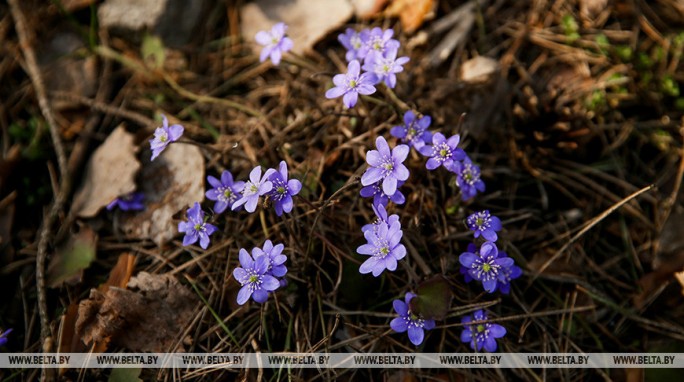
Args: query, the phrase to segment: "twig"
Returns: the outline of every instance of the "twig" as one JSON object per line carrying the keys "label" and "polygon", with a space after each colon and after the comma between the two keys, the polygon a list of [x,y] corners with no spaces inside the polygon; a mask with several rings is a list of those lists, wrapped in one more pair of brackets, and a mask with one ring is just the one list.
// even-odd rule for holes
{"label": "twig", "polygon": [[653,184],[636,191],[609,208],[593,219],[566,243],[536,271],[532,278],[533,281],[542,273],[571,245],[592,228],[610,214],[626,203],[637,197],[643,193],[648,191],[655,187]]}
{"label": "twig", "polygon": [[[41,112],[47,121],[57,159],[60,172],[60,188],[56,195],[53,203],[40,231],[36,259],[36,282],[41,330],[41,339],[44,352],[50,352],[52,347],[51,333],[47,308],[45,284],[45,267],[47,246],[51,233],[52,226],[64,204],[70,187],[66,155],[61,140],[54,115],[47,99],[43,81],[37,65],[35,54],[30,44],[30,39],[24,16],[17,0],[8,0],[10,10],[15,22],[15,27],[19,40],[21,49],[25,58],[27,71],[35,90]],[[40,379],[46,379],[46,372],[44,368]]]}

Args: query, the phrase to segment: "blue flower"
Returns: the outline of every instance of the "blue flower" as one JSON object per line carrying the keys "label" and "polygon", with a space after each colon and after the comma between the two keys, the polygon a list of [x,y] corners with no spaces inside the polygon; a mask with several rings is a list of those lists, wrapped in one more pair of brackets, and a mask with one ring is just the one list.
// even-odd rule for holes
{"label": "blue flower", "polygon": [[254,260],[244,248],[239,250],[239,260],[241,267],[234,268],[233,276],[242,286],[237,295],[237,303],[241,305],[245,304],[251,296],[255,302],[264,303],[268,297],[268,292],[276,290],[280,286],[280,282],[273,276],[268,271],[270,263],[268,256],[257,256]]}
{"label": "blue flower", "polygon": [[431,116],[425,116],[418,119],[413,111],[409,110],[404,115],[404,125],[393,126],[389,133],[395,137],[401,139],[402,143],[407,144],[417,150],[418,150],[426,144],[429,144],[432,140],[432,133],[427,130],[431,123]]}
{"label": "blue flower", "polygon": [[392,48],[398,49],[400,45],[399,41],[392,38],[394,32],[392,29],[384,30],[378,27],[376,27],[370,30],[364,30],[360,32],[360,38],[363,43],[357,52],[357,58],[362,59],[366,59],[370,52],[374,51],[383,54],[389,49]]}
{"label": "blue flower", "polygon": [[214,210],[217,213],[222,213],[236,201],[243,190],[246,182],[240,181],[234,182],[231,172],[224,170],[221,176],[221,181],[211,175],[206,178],[213,188],[205,193],[206,197],[210,200],[215,201]]}
{"label": "blue flower", "polygon": [[168,120],[166,116],[162,114],[163,126],[155,129],[154,138],[150,140],[152,155],[151,160],[153,160],[160,155],[169,143],[176,141],[181,137],[184,131],[184,127],[182,125],[176,124],[168,126]]}
{"label": "blue flower", "polygon": [[264,31],[260,31],[255,35],[255,39],[259,44],[264,46],[260,55],[260,62],[264,62],[269,55],[274,65],[279,65],[282,55],[293,48],[293,41],[289,38],[284,36],[288,27],[285,23],[280,22],[273,26],[270,32]]}
{"label": "blue flower", "polygon": [[288,180],[288,169],[285,161],[281,161],[279,165],[279,171],[273,171],[269,179],[273,185],[269,195],[274,204],[277,216],[281,216],[283,212],[287,213],[291,212],[293,205],[293,201],[292,196],[296,195],[300,192],[302,185],[300,181],[295,179]]}
{"label": "blue flower", "polygon": [[384,81],[389,88],[394,88],[396,85],[396,73],[399,73],[403,71],[403,65],[409,61],[409,57],[401,57],[397,58],[397,53],[398,49],[395,47],[388,48],[384,54],[377,51],[371,51],[366,57],[362,68],[368,72],[374,74],[374,83],[378,83]]}
{"label": "blue flower", "polygon": [[[479,352],[483,349],[488,352],[496,352],[497,346],[496,338],[501,338],[506,335],[506,330],[502,325],[491,323],[477,323],[477,321],[482,321],[487,320],[487,314],[482,310],[478,310],[471,316],[466,316],[462,318],[461,323],[466,324],[462,333],[461,334],[461,341],[464,343],[469,343],[471,348]],[[475,322],[472,324],[468,323]]]}
{"label": "blue flower", "polygon": [[133,192],[126,195],[117,198],[106,206],[106,209],[110,211],[117,207],[124,211],[143,210],[145,207],[143,202],[144,198],[144,193],[140,192]]}
{"label": "blue flower", "polygon": [[403,234],[401,227],[400,222],[396,221],[391,226],[383,222],[379,222],[376,229],[365,230],[364,235],[368,243],[357,248],[357,254],[372,256],[360,266],[359,272],[362,274],[372,273],[376,278],[386,269],[393,272],[397,267],[397,261],[405,257],[406,251],[404,245],[400,243]]}
{"label": "blue flower", "polygon": [[4,346],[8,342],[8,338],[6,337],[14,330],[11,328],[1,332],[0,337],[0,346]]}
{"label": "blue flower", "polygon": [[409,291],[405,296],[405,301],[397,300],[399,299],[393,301],[393,306],[399,317],[393,319],[390,323],[391,328],[398,333],[402,333],[408,331],[409,340],[416,346],[420,345],[424,339],[424,330],[432,330],[435,326],[435,321],[431,319],[424,319],[410,311],[410,300],[417,296]]}
{"label": "blue flower", "polygon": [[344,34],[339,34],[338,39],[343,46],[348,50],[345,57],[348,62],[359,58],[356,54],[363,44],[360,34],[351,28],[347,28]]}
{"label": "blue flower", "polygon": [[453,171],[456,173],[456,185],[460,188],[462,200],[467,200],[475,196],[479,190],[479,192],[484,192],[485,188],[485,183],[480,178],[480,168],[476,165],[472,164],[471,160],[466,156],[462,162],[456,164]]}
{"label": "blue flower", "polygon": [[346,108],[352,108],[357,103],[359,94],[368,95],[375,93],[376,89],[373,85],[373,76],[368,73],[360,74],[360,63],[356,60],[352,60],[348,65],[348,69],[346,74],[338,74],[333,77],[333,82],[336,86],[326,91],[326,98],[331,99],[343,96],[343,103]]}
{"label": "blue flower", "polygon": [[246,211],[251,213],[255,211],[260,196],[264,195],[271,191],[273,187],[273,183],[268,178],[276,171],[273,169],[268,169],[262,178],[261,174],[262,171],[260,166],[256,166],[250,173],[250,180],[245,185],[243,189],[241,198],[235,201],[230,209],[235,210],[244,204]]}
{"label": "blue flower", "polygon": [[377,150],[368,150],[366,157],[366,161],[370,166],[362,176],[361,180],[362,186],[367,186],[382,180],[382,190],[387,195],[392,195],[396,192],[398,181],[406,181],[409,176],[409,172],[407,168],[403,163],[407,157],[409,150],[408,145],[397,145],[391,152],[384,137],[380,136],[376,138],[376,144]]}
{"label": "blue flower", "polygon": [[466,220],[467,225],[470,230],[474,231],[474,237],[477,238],[481,235],[485,240],[494,242],[498,239],[497,232],[502,229],[501,221],[498,217],[492,216],[488,210],[484,210],[471,214]]}
{"label": "blue flower", "polygon": [[440,166],[442,166],[450,171],[454,171],[457,167],[458,162],[466,158],[466,154],[462,149],[457,147],[461,137],[458,134],[454,135],[447,139],[442,133],[435,133],[432,137],[432,145],[428,145],[422,146],[419,150],[421,154],[430,157],[426,163],[426,168],[429,170],[433,170]]}
{"label": "blue flower", "polygon": [[[499,291],[503,294],[508,295],[510,292],[510,282],[515,279],[519,278],[522,274],[522,269],[513,264],[508,267],[503,267],[499,270],[499,274],[496,281],[497,281],[496,286],[491,293]],[[470,268],[461,265],[460,272],[464,277],[467,284],[475,279],[470,274]],[[473,253],[477,253],[477,245],[470,243],[467,248],[467,252]],[[498,259],[509,258],[509,257],[504,251],[498,251]]]}
{"label": "blue flower", "polygon": [[266,240],[262,248],[256,247],[252,248],[252,255],[254,259],[261,256],[265,256],[269,262],[266,272],[275,277],[283,277],[287,272],[287,267],[283,264],[287,261],[287,256],[283,255],[282,252],[284,248],[284,244],[278,244],[274,246],[270,240]]}
{"label": "blue flower", "polygon": [[372,223],[364,225],[361,230],[365,233],[368,230],[373,230],[377,229],[380,224],[384,223],[390,226],[396,222],[399,222],[399,215],[395,214],[389,216],[384,206],[382,205],[373,205],[372,207],[376,215],[377,219]]}
{"label": "blue flower", "polygon": [[405,197],[399,189],[404,183],[404,181],[397,181],[397,189],[393,195],[389,196],[383,192],[382,187],[382,182],[377,182],[364,187],[360,191],[360,195],[365,198],[368,197],[373,197],[373,205],[377,207],[381,205],[383,206],[387,206],[390,200],[391,201],[396,204],[405,204]]}
{"label": "blue flower", "polygon": [[496,290],[498,280],[503,279],[503,269],[508,268],[514,265],[514,260],[509,257],[499,257],[498,249],[494,243],[490,242],[484,242],[478,252],[464,252],[459,257],[459,261],[461,265],[468,269],[468,275],[474,279],[482,282],[483,287],[487,292],[492,293]]}
{"label": "blue flower", "polygon": [[188,221],[178,223],[178,231],[186,234],[183,240],[183,245],[186,246],[193,244],[199,240],[201,248],[206,249],[210,242],[209,236],[213,234],[217,229],[215,226],[204,221],[204,213],[201,209],[199,203],[195,202],[193,206],[187,210],[187,215]]}

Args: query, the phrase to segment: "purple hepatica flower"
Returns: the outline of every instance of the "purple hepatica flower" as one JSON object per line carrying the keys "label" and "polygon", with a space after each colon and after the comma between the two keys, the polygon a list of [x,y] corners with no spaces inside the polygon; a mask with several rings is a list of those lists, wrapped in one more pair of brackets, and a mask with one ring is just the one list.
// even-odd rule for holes
{"label": "purple hepatica flower", "polygon": [[389,196],[383,192],[382,187],[382,182],[377,182],[367,186],[363,187],[360,191],[361,197],[374,197],[373,204],[375,206],[387,206],[390,200],[396,204],[405,204],[405,197],[399,189],[404,183],[404,181],[397,181],[397,189],[393,195]]}
{"label": "purple hepatica flower", "polygon": [[272,190],[273,186],[272,182],[267,179],[276,171],[273,169],[268,169],[262,178],[261,175],[262,171],[260,166],[256,166],[250,173],[250,180],[245,185],[243,189],[241,198],[235,201],[230,209],[235,210],[244,204],[246,211],[251,213],[255,211],[258,201],[260,196],[266,194]]}
{"label": "purple hepatica flower", "polygon": [[376,139],[376,144],[377,150],[368,150],[366,160],[370,166],[362,176],[361,180],[362,186],[367,186],[382,180],[382,190],[387,195],[392,195],[396,192],[398,181],[406,181],[409,175],[409,171],[403,163],[407,157],[409,150],[407,145],[400,144],[390,151],[388,144],[384,137],[380,136]]}
{"label": "purple hepatica flower", "polygon": [[260,62],[264,62],[269,55],[274,65],[279,65],[281,60],[282,54],[292,49],[293,45],[293,41],[289,38],[284,36],[288,27],[282,22],[274,25],[270,32],[264,31],[258,32],[255,36],[257,43],[264,46],[260,55]]}
{"label": "purple hepatica flower", "polygon": [[405,301],[397,300],[399,299],[393,301],[394,310],[399,314],[399,317],[393,319],[390,323],[391,328],[397,332],[402,333],[408,330],[408,336],[410,341],[417,346],[423,342],[424,336],[424,330],[432,330],[435,326],[435,321],[431,319],[424,319],[410,311],[410,302],[416,295],[410,292],[405,295]]}
{"label": "purple hepatica flower", "polygon": [[352,108],[357,102],[359,94],[368,95],[375,93],[376,89],[373,85],[373,76],[368,73],[360,74],[360,63],[356,60],[352,60],[348,65],[348,69],[346,74],[338,74],[333,77],[333,82],[336,86],[326,91],[325,97],[329,99],[336,98],[343,96],[343,102],[346,108]]}
{"label": "purple hepatica flower", "polygon": [[236,201],[243,190],[246,182],[240,181],[234,182],[232,174],[228,171],[224,170],[221,176],[221,181],[211,175],[206,178],[213,188],[205,193],[207,198],[216,202],[214,206],[214,211],[217,213],[222,213]]}
{"label": "purple hepatica flower", "polygon": [[204,221],[204,213],[201,209],[199,203],[195,202],[193,206],[187,210],[187,214],[188,222],[179,222],[178,227],[179,232],[184,232],[185,236],[183,240],[183,245],[186,246],[193,244],[199,240],[201,248],[206,249],[210,242],[209,236],[213,234],[217,229],[215,226]]}
{"label": "purple hepatica flower", "polygon": [[391,135],[402,140],[402,142],[418,150],[432,141],[432,133],[427,130],[431,123],[431,117],[427,116],[417,119],[415,113],[409,109],[404,115],[404,125],[394,126],[390,131]]}
{"label": "purple hepatica flower", "polygon": [[484,210],[472,214],[467,218],[466,222],[470,230],[474,231],[474,237],[477,238],[481,235],[487,241],[495,242],[498,238],[496,232],[502,229],[501,221],[498,217],[492,216],[488,210]]}
{"label": "purple hepatica flower", "polygon": [[234,277],[242,286],[237,295],[237,303],[241,305],[245,304],[250,297],[255,301],[259,303],[264,303],[268,297],[268,292],[275,290],[280,286],[280,282],[273,276],[268,273],[269,263],[269,256],[257,256],[254,260],[245,249],[240,249],[239,255],[239,259],[241,267],[237,267],[233,272]]}
{"label": "purple hepatica flower", "polygon": [[357,55],[358,50],[363,46],[363,42],[360,33],[351,28],[347,28],[344,34],[339,34],[338,39],[343,46],[347,49],[346,60],[349,62],[358,58]]}
{"label": "purple hepatica flower", "polygon": [[8,338],[7,337],[13,330],[14,329],[10,328],[0,334],[0,346],[4,346],[8,342]]}
{"label": "purple hepatica flower", "polygon": [[284,264],[287,258],[282,252],[284,248],[284,244],[278,244],[274,246],[270,240],[266,240],[262,248],[256,247],[252,249],[252,255],[255,259],[260,256],[266,256],[269,261],[267,272],[268,273],[275,277],[282,277],[287,273],[287,269]]}
{"label": "purple hepatica flower", "polygon": [[153,160],[161,154],[168,145],[170,143],[178,140],[182,135],[184,131],[184,127],[182,125],[176,124],[168,126],[168,120],[166,116],[162,114],[163,126],[155,129],[154,137],[150,142],[152,153],[151,161]]}
{"label": "purple hepatica flower", "polygon": [[462,162],[453,167],[456,174],[456,184],[461,190],[462,200],[467,200],[475,196],[479,190],[479,192],[484,192],[485,188],[485,183],[480,178],[480,168],[476,165],[472,164],[471,160],[466,156]]}
{"label": "purple hepatica flower", "polygon": [[398,49],[400,45],[399,41],[392,38],[394,32],[392,29],[384,30],[378,27],[376,27],[370,30],[364,30],[360,32],[360,37],[363,43],[357,52],[357,58],[362,59],[367,59],[371,52],[374,51],[383,54],[390,48],[394,48]]}
{"label": "purple hepatica flower", "polygon": [[[465,325],[463,332],[461,334],[461,341],[470,344],[470,348],[479,352],[483,349],[488,352],[494,352],[497,348],[497,343],[495,339],[504,337],[506,333],[506,329],[502,325],[491,323],[481,323],[475,324]],[[467,324],[476,321],[482,321],[487,320],[487,314],[482,310],[478,310],[471,316],[469,315],[462,318],[461,322]]]}
{"label": "purple hepatica flower", "polygon": [[141,192],[133,192],[126,195],[117,198],[106,206],[106,209],[110,211],[117,207],[122,210],[125,211],[143,210],[145,207],[143,202],[144,198],[144,194]]}
{"label": "purple hepatica flower", "polygon": [[396,221],[391,226],[383,222],[379,222],[376,229],[371,229],[364,232],[364,235],[368,243],[357,248],[357,254],[372,256],[360,266],[359,272],[362,274],[372,273],[376,278],[386,269],[393,272],[397,267],[397,261],[405,257],[406,251],[404,245],[400,243],[403,233],[401,229],[400,221]]}
{"label": "purple hepatica flower", "polygon": [[454,171],[457,167],[457,163],[465,158],[466,154],[462,149],[457,147],[461,137],[457,134],[446,139],[444,135],[440,133],[435,133],[432,137],[432,145],[428,145],[422,146],[419,150],[421,154],[422,154],[431,158],[426,161],[426,168],[429,170],[433,170],[440,166],[442,166],[450,171]]}
{"label": "purple hepatica flower", "polygon": [[281,161],[279,167],[279,171],[273,171],[269,179],[272,183],[272,189],[269,194],[271,200],[273,200],[277,216],[281,216],[283,212],[287,213],[291,212],[293,205],[293,201],[292,196],[297,195],[302,187],[301,181],[294,179],[288,180],[288,171],[286,161]]}
{"label": "purple hepatica flower", "polygon": [[377,83],[384,81],[389,88],[394,88],[396,85],[396,73],[403,72],[403,65],[409,61],[409,57],[401,57],[397,58],[397,50],[399,49],[393,47],[388,49],[384,54],[376,51],[372,51],[367,55],[362,68],[375,76],[374,82]]}
{"label": "purple hepatica flower", "polygon": [[464,252],[459,257],[460,264],[468,269],[469,276],[476,280],[481,281],[484,288],[487,292],[492,293],[496,290],[498,280],[503,280],[503,269],[508,268],[514,265],[514,260],[509,257],[500,257],[496,245],[491,242],[484,242],[478,252]]}
{"label": "purple hepatica flower", "polygon": [[377,217],[376,221],[372,223],[364,225],[361,230],[365,233],[368,230],[376,230],[381,223],[384,223],[390,226],[395,223],[399,221],[399,215],[395,214],[389,216],[384,206],[382,205],[373,205],[372,207]]}
{"label": "purple hepatica flower", "polygon": [[[503,294],[508,295],[510,292],[510,281],[516,279],[522,275],[522,269],[514,264],[509,267],[505,267],[501,269],[501,273],[497,280],[497,285],[494,291],[499,290]],[[499,252],[499,258],[508,258],[508,255],[504,252]]]}

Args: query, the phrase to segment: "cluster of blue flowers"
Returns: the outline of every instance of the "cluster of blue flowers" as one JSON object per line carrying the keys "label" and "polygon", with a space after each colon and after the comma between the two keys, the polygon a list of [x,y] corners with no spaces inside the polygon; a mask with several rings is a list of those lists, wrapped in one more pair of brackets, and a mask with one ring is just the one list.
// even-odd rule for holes
{"label": "cluster of blue flowers", "polygon": [[[447,137],[440,132],[430,133],[431,117],[408,110],[403,117],[403,124],[391,128],[390,135],[401,141],[393,149],[382,135],[375,140],[376,149],[368,151],[366,155],[367,168],[361,178],[362,188],[360,192],[362,197],[373,197],[373,209],[377,221],[363,226],[362,231],[367,242],[356,249],[358,254],[370,257],[358,268],[361,274],[372,273],[376,278],[386,270],[393,271],[397,269],[397,262],[406,256],[406,249],[400,241],[403,235],[399,215],[388,215],[387,209],[390,201],[398,205],[405,203],[406,197],[399,189],[409,178],[409,171],[404,163],[411,148],[427,158],[425,166],[430,171],[442,167],[455,175],[455,183],[460,190],[462,200],[467,201],[486,189],[480,175],[480,169],[459,146],[460,138],[458,134]],[[326,92],[326,98],[336,98],[342,96],[345,107],[350,108],[357,104],[358,94],[369,95],[376,91],[375,86],[382,81],[390,88],[396,87],[396,74],[403,70],[403,65],[410,60],[405,57],[396,58],[400,43],[392,37],[394,31],[377,28],[367,29],[357,32],[350,28],[337,38],[347,50],[346,58],[349,63],[347,73],[333,76],[334,86]],[[475,232],[475,238],[483,237],[486,241],[478,251],[474,243],[460,256],[461,270],[467,281],[479,280],[489,293],[499,290],[506,295],[510,290],[510,281],[520,276],[522,272],[505,253],[499,251],[494,243],[497,239],[497,232],[502,229],[500,220],[486,211],[480,211],[467,218],[468,227]],[[416,346],[423,342],[425,330],[435,328],[435,322],[411,311],[411,300],[417,296],[408,291],[404,301],[394,300],[394,308],[399,317],[391,321],[390,326],[397,332],[408,332],[409,340]],[[475,327],[467,326],[462,336],[463,342],[469,342],[474,350],[494,351],[497,347],[495,339],[505,335],[505,329],[500,325],[485,323]],[[475,321],[487,319],[485,313],[479,310],[475,315]],[[463,318],[464,323],[472,321],[472,316]]]}
{"label": "cluster of blue flowers", "polygon": [[396,86],[396,74],[403,71],[403,65],[409,61],[409,57],[397,57],[400,45],[398,40],[392,38],[394,31],[390,29],[386,30],[377,27],[372,29],[365,29],[359,32],[348,28],[344,34],[339,35],[338,39],[347,50],[346,57],[348,62],[347,73],[335,75],[333,79],[334,87],[328,90],[325,95],[328,99],[343,97],[343,103],[346,108],[352,108],[357,104],[359,94],[368,95],[376,93],[376,86],[383,81],[387,87],[392,88]]}
{"label": "cluster of blue flowers", "polygon": [[240,305],[246,304],[250,297],[256,302],[263,303],[267,300],[269,293],[277,289],[286,285],[286,280],[281,278],[287,273],[287,269],[284,263],[288,260],[286,256],[282,254],[284,248],[284,244],[278,244],[274,246],[270,240],[266,240],[262,248],[254,247],[251,252],[251,256],[244,248],[240,248],[239,255],[240,267],[236,267],[233,272],[233,276],[242,286],[237,295],[237,303]]}

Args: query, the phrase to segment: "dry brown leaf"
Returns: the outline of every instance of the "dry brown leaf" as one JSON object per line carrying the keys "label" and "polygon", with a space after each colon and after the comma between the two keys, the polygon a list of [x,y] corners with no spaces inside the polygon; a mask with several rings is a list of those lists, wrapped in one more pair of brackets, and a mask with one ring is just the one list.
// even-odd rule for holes
{"label": "dry brown leaf", "polygon": [[386,16],[399,17],[404,31],[409,34],[414,32],[422,25],[424,21],[428,20],[434,17],[434,11],[437,4],[436,0],[393,0],[385,12]]}
{"label": "dry brown leaf", "polygon": [[131,290],[111,287],[104,293],[95,289],[91,289],[90,298],[79,303],[79,316],[76,325],[76,331],[84,343],[89,344],[108,340],[113,344],[135,352],[160,352],[185,351],[182,343],[178,338],[194,316],[197,299],[195,295],[170,275],[154,275],[141,271],[137,276],[131,279],[128,286]]}
{"label": "dry brown leaf", "polygon": [[347,0],[329,0],[321,1],[299,0],[258,0],[245,4],[241,9],[241,34],[246,41],[254,42],[254,37],[258,31],[264,30],[269,31],[273,25],[279,22],[283,22],[289,26],[287,33],[294,43],[293,52],[300,54],[310,50],[315,43],[344,24],[353,14],[353,8]]}
{"label": "dry brown leaf", "polygon": [[104,207],[118,197],[132,192],[136,190],[135,176],[141,166],[135,155],[137,150],[133,135],[129,133],[121,125],[113,131],[103,144],[98,147],[89,160],[85,173],[83,184],[74,197],[73,209],[78,217],[94,217],[100,209]]}
{"label": "dry brown leaf", "polygon": [[379,14],[385,5],[387,4],[388,0],[350,0],[354,8],[356,16],[360,18],[370,18],[375,16]]}
{"label": "dry brown leaf", "polygon": [[[152,239],[159,247],[174,237],[178,232],[172,217],[178,212],[187,208],[195,202],[202,201],[204,197],[204,159],[198,147],[186,144],[172,144],[157,158],[152,162],[145,160],[141,175],[143,182],[140,189],[145,195],[146,210],[134,214],[128,214],[122,217],[121,227],[127,236],[138,239]],[[148,153],[144,153],[145,158],[149,158]]]}

